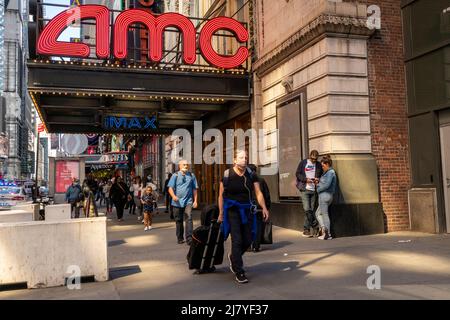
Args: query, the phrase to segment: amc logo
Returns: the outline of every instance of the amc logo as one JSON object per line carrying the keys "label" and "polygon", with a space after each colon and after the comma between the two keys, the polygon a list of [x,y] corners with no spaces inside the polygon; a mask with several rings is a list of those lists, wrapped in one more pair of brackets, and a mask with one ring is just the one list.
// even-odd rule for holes
{"label": "amc logo", "polygon": [[[156,16],[143,9],[130,9],[121,12],[116,18],[113,28],[113,56],[118,59],[125,59],[127,55],[128,35],[130,26],[137,23],[144,25],[149,30],[149,52],[148,56],[151,61],[157,62],[161,61],[163,54],[163,34],[166,28],[175,27],[180,31],[183,37],[183,59],[186,64],[194,64],[196,60],[196,30],[193,23],[186,17],[177,13],[167,13]],[[96,19],[96,54],[98,58],[105,59],[110,57],[111,41],[109,20],[110,16],[110,11],[107,7],[99,5],[82,5],[62,12],[50,21],[39,36],[37,47],[37,54],[86,58],[91,53],[88,45],[81,43],[73,43],[57,41],[60,34],[74,22],[84,19]],[[241,23],[234,19],[226,17],[217,17],[208,21],[201,29],[198,41],[201,54],[210,64],[220,68],[227,69],[234,68],[243,64],[248,57],[249,51],[245,46],[241,46],[234,55],[222,55],[216,52],[212,45],[212,36],[220,30],[226,30],[232,33],[239,43],[245,43],[248,39],[248,31]],[[141,1],[149,4],[153,1]]]}

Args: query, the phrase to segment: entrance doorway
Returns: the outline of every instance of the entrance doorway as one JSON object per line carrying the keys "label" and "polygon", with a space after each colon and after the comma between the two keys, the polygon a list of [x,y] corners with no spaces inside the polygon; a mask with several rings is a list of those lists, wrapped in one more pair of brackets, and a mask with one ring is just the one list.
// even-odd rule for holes
{"label": "entrance doorway", "polygon": [[450,233],[450,124],[440,126],[441,148],[442,164],[443,176],[443,180],[445,203],[446,221],[447,233]]}

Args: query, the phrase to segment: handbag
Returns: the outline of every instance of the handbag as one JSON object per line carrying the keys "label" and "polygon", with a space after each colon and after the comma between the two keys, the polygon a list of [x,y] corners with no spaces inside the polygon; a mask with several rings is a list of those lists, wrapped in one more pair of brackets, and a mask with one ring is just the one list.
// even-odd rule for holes
{"label": "handbag", "polygon": [[272,229],[272,223],[269,219],[269,221],[263,222],[261,225],[262,230],[261,231],[261,244],[273,244]]}

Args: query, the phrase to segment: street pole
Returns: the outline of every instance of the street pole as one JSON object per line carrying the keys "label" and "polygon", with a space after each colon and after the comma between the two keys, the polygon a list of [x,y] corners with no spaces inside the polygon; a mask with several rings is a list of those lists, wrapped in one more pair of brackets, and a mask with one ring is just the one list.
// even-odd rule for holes
{"label": "street pole", "polygon": [[36,200],[37,199],[38,193],[38,175],[39,157],[39,138],[40,134],[39,129],[38,127],[37,137],[37,141],[36,156],[35,174],[35,195],[34,195]]}

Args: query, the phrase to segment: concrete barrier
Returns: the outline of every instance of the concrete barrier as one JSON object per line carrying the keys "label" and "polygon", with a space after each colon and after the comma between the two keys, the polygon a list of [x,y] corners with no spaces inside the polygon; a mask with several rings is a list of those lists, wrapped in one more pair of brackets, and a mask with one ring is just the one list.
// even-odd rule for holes
{"label": "concrete barrier", "polygon": [[106,218],[100,217],[98,218],[75,219],[60,221],[42,221],[0,224],[0,285],[26,282],[29,288],[36,288],[58,286],[64,285],[66,278],[71,276],[71,272],[79,267],[81,277],[93,275],[96,281],[108,281],[107,243]]}
{"label": "concrete barrier", "polygon": [[33,212],[33,221],[37,221],[41,220],[38,218],[40,217],[39,213],[40,205],[38,204],[29,203],[29,204],[18,205],[14,206],[14,209],[23,210],[31,212]]}
{"label": "concrete barrier", "polygon": [[[26,222],[33,221],[33,212],[31,211],[16,209],[12,210],[8,210],[0,211],[0,223],[19,222]],[[0,262],[1,264],[1,259]]]}
{"label": "concrete barrier", "polygon": [[48,221],[55,221],[71,219],[71,205],[69,204],[59,204],[57,205],[47,205],[45,208],[45,220]]}

